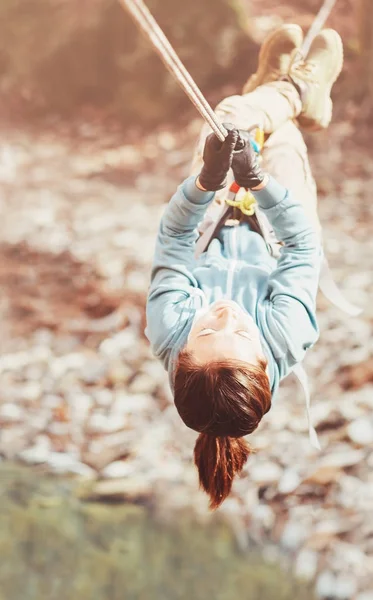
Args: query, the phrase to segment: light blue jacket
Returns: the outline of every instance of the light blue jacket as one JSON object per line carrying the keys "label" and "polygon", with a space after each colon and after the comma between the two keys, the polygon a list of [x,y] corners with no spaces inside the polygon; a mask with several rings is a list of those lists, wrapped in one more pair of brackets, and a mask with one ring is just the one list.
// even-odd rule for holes
{"label": "light blue jacket", "polygon": [[253,317],[260,331],[263,350],[268,360],[272,397],[274,397],[280,381],[304,358],[306,350],[315,344],[319,334],[316,318],[315,307],[322,256],[321,245],[301,206],[283,186],[271,178],[266,188],[254,194],[259,206],[270,222],[278,239],[284,242],[279,260],[272,257],[263,238],[243,223],[238,227],[222,227],[219,238],[213,239],[207,250],[197,260],[194,256],[195,244],[198,237],[197,225],[203,218],[207,207],[214,197],[214,193],[201,191],[196,187],[194,175],[182,183],[169,203],[161,220],[157,239],[147,302],[147,326],[145,332],[154,353],[162,362],[169,375],[170,386],[173,391],[175,360],[186,343],[196,310],[201,308],[204,295],[208,304],[228,296],[235,301]]}

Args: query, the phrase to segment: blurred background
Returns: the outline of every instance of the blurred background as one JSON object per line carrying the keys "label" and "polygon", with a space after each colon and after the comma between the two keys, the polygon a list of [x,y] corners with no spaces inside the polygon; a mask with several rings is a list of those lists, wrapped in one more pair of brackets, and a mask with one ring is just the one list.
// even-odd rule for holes
{"label": "blurred background", "polygon": [[[235,483],[232,494],[215,515],[208,514],[206,496],[199,491],[192,453],[196,436],[177,417],[163,368],[152,356],[144,334],[144,309],[157,228],[163,209],[179,183],[186,177],[202,121],[122,8],[113,0],[0,0],[0,316],[1,320],[0,355],[0,600],[167,599],[276,599],[373,600],[373,358],[372,354],[373,182],[373,0],[338,0],[327,23],[343,36],[346,66],[333,92],[334,120],[328,131],[306,136],[312,167],[317,181],[325,251],[337,282],[347,298],[364,309],[358,318],[347,317],[319,295],[318,306],[321,337],[305,363],[312,385],[313,415],[323,450],[317,454],[309,444],[302,394],[291,377],[284,383],[278,401],[251,439],[258,450]],[[238,92],[256,67],[259,47],[268,32],[285,22],[296,22],[307,31],[322,3],[318,0],[285,0],[280,6],[273,0],[150,0],[147,4],[211,104]]]}

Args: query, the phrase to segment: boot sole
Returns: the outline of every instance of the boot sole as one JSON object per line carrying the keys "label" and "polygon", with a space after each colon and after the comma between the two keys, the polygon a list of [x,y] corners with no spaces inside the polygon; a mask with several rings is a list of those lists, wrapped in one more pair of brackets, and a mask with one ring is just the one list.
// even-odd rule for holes
{"label": "boot sole", "polygon": [[294,37],[299,34],[300,40],[299,46],[295,46],[295,48],[300,47],[303,39],[303,32],[300,26],[293,24],[287,24],[271,33],[264,42],[259,52],[258,65],[258,71],[250,77],[244,86],[242,93],[245,94],[249,93],[259,86],[261,81],[268,70],[267,57],[270,53],[272,45],[277,42],[278,39],[282,37],[285,30],[290,33],[294,33]]}

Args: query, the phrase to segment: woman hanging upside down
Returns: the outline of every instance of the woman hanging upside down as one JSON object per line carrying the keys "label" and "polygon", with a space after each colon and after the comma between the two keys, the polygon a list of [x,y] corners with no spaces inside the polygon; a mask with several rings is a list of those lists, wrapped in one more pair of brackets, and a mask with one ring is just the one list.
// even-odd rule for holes
{"label": "woman hanging upside down", "polygon": [[[228,135],[223,144],[204,128],[194,162],[192,175],[182,183],[168,205],[160,223],[148,296],[146,333],[155,355],[162,361],[168,373],[176,407],[185,425],[200,433],[193,451],[201,486],[210,495],[210,508],[217,508],[230,493],[234,476],[241,471],[251,451],[250,446],[243,438],[254,431],[270,408],[280,382],[304,358],[306,350],[316,342],[318,335],[315,307],[322,253],[315,184],[310,169],[306,148],[299,127],[310,130],[325,129],[330,122],[332,110],[330,91],[342,68],[343,50],[340,36],[333,30],[324,30],[314,41],[306,61],[301,59],[299,52],[303,37],[302,30],[296,25],[285,25],[266,38],[260,53],[258,72],[247,81],[243,96],[234,96],[223,101],[215,110],[221,121],[228,122]],[[251,191],[257,203],[258,230],[250,219],[230,220],[216,230],[207,248],[196,258],[196,244],[203,219],[224,197],[231,168],[238,185]],[[261,165],[246,134],[258,126],[266,135]],[[262,223],[269,223],[277,240],[281,241],[280,253],[276,253],[270,239],[270,227]]]}

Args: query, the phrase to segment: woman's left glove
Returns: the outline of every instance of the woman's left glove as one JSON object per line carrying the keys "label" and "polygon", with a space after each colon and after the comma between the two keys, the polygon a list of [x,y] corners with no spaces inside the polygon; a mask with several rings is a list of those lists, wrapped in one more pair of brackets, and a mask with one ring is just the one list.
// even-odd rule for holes
{"label": "woman's left glove", "polygon": [[232,164],[233,155],[239,136],[239,131],[229,124],[224,124],[229,133],[222,143],[215,134],[210,134],[206,139],[203,155],[204,165],[199,176],[199,181],[203,188],[209,191],[216,191],[224,188],[227,184],[227,175]]}
{"label": "woman's left glove", "polygon": [[236,183],[243,188],[250,189],[257,187],[263,182],[266,176],[265,172],[261,169],[258,157],[251,144],[249,135],[243,131],[239,131],[240,139],[242,140],[243,144],[239,150],[235,152],[232,163],[232,167]]}

